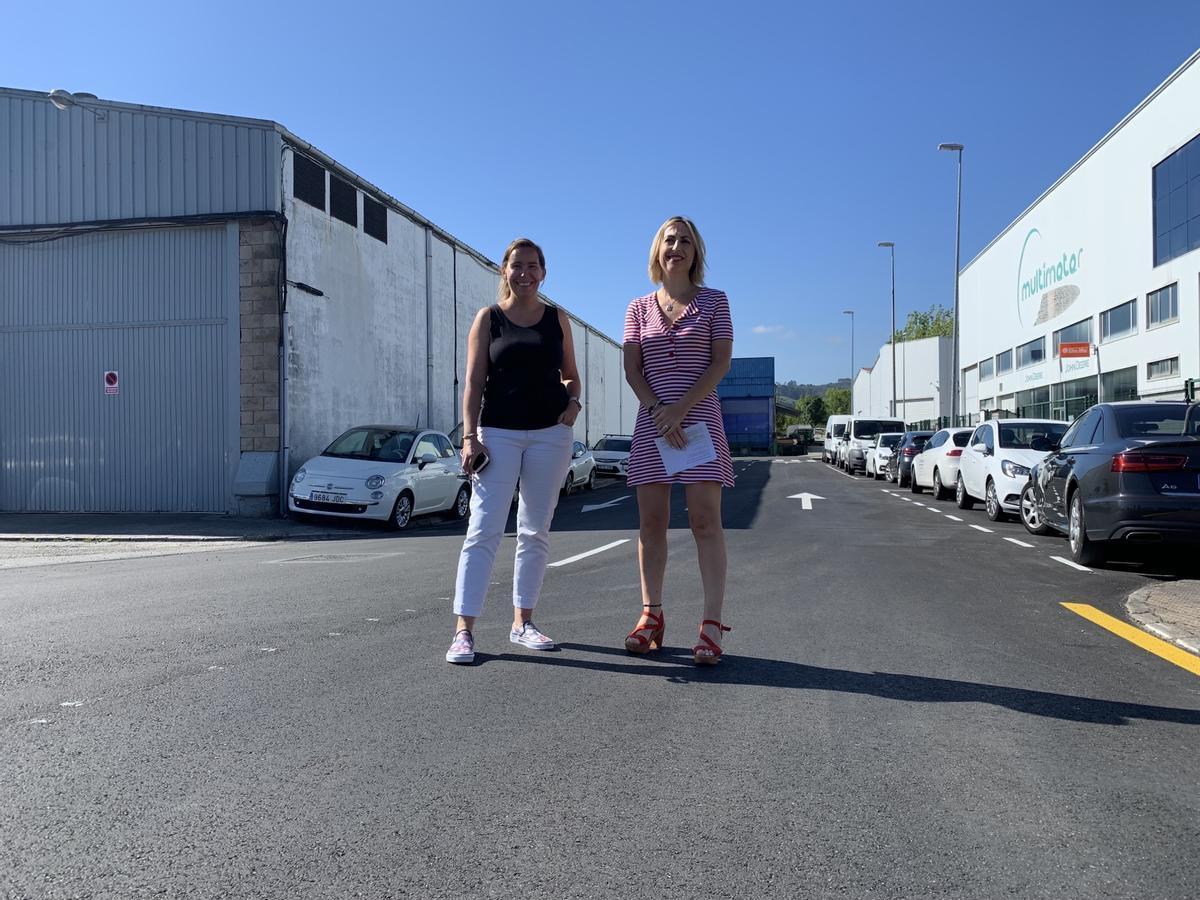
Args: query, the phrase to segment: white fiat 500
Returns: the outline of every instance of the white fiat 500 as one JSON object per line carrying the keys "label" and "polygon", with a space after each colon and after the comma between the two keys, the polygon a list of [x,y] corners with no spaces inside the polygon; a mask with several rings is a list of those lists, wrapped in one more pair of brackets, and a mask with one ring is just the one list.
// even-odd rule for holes
{"label": "white fiat 500", "polygon": [[1034,465],[1046,456],[1046,447],[1060,442],[1070,423],[1051,420],[1027,419],[986,420],[977,427],[961,456],[955,495],[958,508],[970,509],[977,500],[985,501],[988,519],[999,522],[1008,513],[1017,514],[1020,509],[1020,496]]}
{"label": "white fiat 500", "polygon": [[387,521],[398,530],[407,527],[415,515],[448,511],[457,519],[465,518],[469,511],[470,487],[458,456],[445,433],[404,426],[372,425],[353,427],[334,440],[320,455],[308,460],[296,473],[288,490],[288,508],[294,513]]}

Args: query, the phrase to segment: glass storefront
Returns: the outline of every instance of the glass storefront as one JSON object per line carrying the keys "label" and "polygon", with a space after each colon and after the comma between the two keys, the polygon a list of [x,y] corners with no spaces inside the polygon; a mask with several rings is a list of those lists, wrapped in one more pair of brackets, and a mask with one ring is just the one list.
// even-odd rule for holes
{"label": "glass storefront", "polygon": [[1097,402],[1097,379],[1095,375],[1051,385],[1050,418],[1065,421],[1071,421],[1087,408]]}
{"label": "glass storefront", "polygon": [[1025,418],[1051,418],[1051,392],[1049,386],[1043,386],[1028,390],[1016,392],[1016,404],[1017,416]]}
{"label": "glass storefront", "polygon": [[1137,366],[1101,374],[1100,380],[1100,395],[1103,402],[1112,402],[1138,399]]}

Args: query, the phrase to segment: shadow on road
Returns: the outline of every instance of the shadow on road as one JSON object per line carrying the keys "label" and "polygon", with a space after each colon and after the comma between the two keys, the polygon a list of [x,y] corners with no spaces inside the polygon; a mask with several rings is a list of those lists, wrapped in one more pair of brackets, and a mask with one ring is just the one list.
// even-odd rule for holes
{"label": "shadow on road", "polygon": [[984,703],[1031,715],[1092,724],[1125,725],[1136,719],[1200,726],[1200,711],[1096,699],[1057,693],[946,679],[881,672],[864,673],[726,653],[720,665],[708,668],[694,666],[690,650],[670,646],[646,659],[630,656],[623,649],[592,644],[560,643],[560,649],[620,658],[623,662],[575,658],[561,654],[531,656],[513,653],[477,654],[477,665],[492,662],[516,662],[658,678],[677,684],[711,683],[839,692],[874,696],[891,700],[924,703]]}

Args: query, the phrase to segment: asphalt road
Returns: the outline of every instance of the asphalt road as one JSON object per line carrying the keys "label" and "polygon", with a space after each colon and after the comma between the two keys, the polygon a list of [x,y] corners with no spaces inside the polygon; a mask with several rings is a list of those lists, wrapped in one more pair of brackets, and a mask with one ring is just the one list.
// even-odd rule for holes
{"label": "asphalt road", "polygon": [[[564,499],[556,519],[553,561],[624,542],[549,570],[537,622],[562,645],[555,653],[528,652],[506,641],[513,540],[506,537],[471,668],[442,662],[453,629],[448,607],[462,526],[427,525],[397,536],[365,530],[350,541],[218,546],[180,554],[148,547],[127,558],[65,557],[0,571],[0,891],[5,897],[582,897],[1196,897],[1200,891],[1200,678],[1104,630],[1061,604],[1078,602],[1121,617],[1123,598],[1153,571],[1080,571],[1061,562],[1066,543],[869,481],[850,478],[814,460],[736,461],[740,485],[725,496],[730,561],[727,656],[715,670],[693,668],[688,651],[700,622],[699,579],[679,493],[667,585],[667,651],[638,659],[619,649],[638,612],[635,500],[622,484]],[[810,511],[790,494],[818,494]]]}

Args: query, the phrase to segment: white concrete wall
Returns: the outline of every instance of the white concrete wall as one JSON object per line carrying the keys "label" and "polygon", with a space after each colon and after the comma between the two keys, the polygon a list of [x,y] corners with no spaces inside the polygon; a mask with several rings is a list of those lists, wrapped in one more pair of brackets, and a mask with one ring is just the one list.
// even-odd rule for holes
{"label": "white concrete wall", "polygon": [[[950,415],[949,374],[953,364],[951,355],[952,339],[935,337],[896,344],[896,416],[908,422],[921,421]],[[892,345],[886,343],[880,349],[874,364],[870,369],[860,369],[855,379],[852,410],[862,416],[889,417],[892,398]]]}
{"label": "white concrete wall", "polygon": [[[495,302],[499,273],[473,254],[434,234],[430,240],[432,316],[427,316],[426,279],[426,229],[389,206],[386,244],[362,232],[361,190],[358,228],[292,197],[291,159],[284,162],[285,214],[288,218],[287,277],[323,291],[321,298],[289,286],[287,335],[289,475],[340,432],[358,423],[426,424],[449,433],[461,420],[461,395],[469,329],[479,309]],[[624,380],[619,344],[571,316],[587,414],[576,421],[575,437],[590,444],[606,433],[629,433],[637,402]],[[432,408],[427,403],[428,384],[432,384]]]}
{"label": "white concrete wall", "polygon": [[[963,371],[983,360],[1042,336],[1046,338],[1046,361],[979,382],[976,399],[1009,397],[1016,391],[1097,374],[1096,357],[1059,363],[1053,345],[1053,331],[1091,317],[1094,343],[1100,343],[1100,312],[1137,298],[1137,332],[1100,345],[1099,367],[1105,372],[1136,366],[1141,396],[1167,393],[1181,398],[1183,377],[1200,376],[1200,252],[1193,251],[1156,267],[1153,258],[1153,167],[1200,133],[1200,61],[1195,58],[1000,235],[962,271],[960,287],[960,364]],[[1062,277],[1053,287],[1068,286],[1079,292],[1069,307],[1041,315],[1041,292],[1022,298],[1022,286],[1039,268],[1063,261],[1068,260]],[[1147,293],[1178,283],[1179,322],[1147,330]],[[1180,377],[1148,382],[1147,362],[1179,355]]]}

